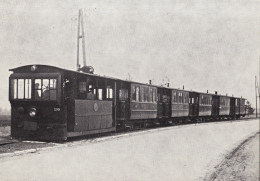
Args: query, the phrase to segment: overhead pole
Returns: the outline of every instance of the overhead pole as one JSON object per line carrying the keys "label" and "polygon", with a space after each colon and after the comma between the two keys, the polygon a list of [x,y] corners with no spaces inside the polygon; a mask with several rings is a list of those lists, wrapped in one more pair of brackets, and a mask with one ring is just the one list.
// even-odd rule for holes
{"label": "overhead pole", "polygon": [[80,69],[79,58],[79,46],[80,32],[80,11],[79,9],[78,20],[78,24],[77,39],[77,61],[76,70],[78,71]]}
{"label": "overhead pole", "polygon": [[86,61],[85,43],[85,37],[84,26],[83,13],[81,9],[79,10],[78,19],[78,30],[77,34],[78,32],[77,41],[77,70],[81,69],[80,68],[79,59],[79,47],[80,39],[82,40],[82,44],[83,60],[83,66],[85,67],[87,66]]}
{"label": "overhead pole", "polygon": [[83,66],[87,66],[86,62],[86,58],[85,45],[85,38],[84,27],[83,14],[82,10],[80,10],[81,16],[81,21],[82,35],[82,44],[83,58]]}

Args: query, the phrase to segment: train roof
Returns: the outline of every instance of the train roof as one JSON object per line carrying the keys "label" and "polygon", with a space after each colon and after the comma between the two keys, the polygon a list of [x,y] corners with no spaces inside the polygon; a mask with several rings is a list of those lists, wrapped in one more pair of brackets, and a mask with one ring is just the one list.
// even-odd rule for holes
{"label": "train roof", "polygon": [[[15,73],[22,73],[31,72],[31,67],[34,66],[38,67],[40,69],[45,70],[42,72],[58,72],[73,73],[79,75],[86,75],[90,76],[104,78],[119,81],[131,83],[143,85],[155,87],[159,88],[163,88],[167,89],[180,91],[187,92],[193,92],[201,94],[214,95],[219,96],[230,97],[232,96],[221,95],[219,94],[207,93],[195,91],[190,90],[192,91],[182,89],[167,87],[145,83],[142,83],[128,80],[124,80],[108,76],[102,76],[97,74],[93,74],[89,73],[66,69],[54,66],[39,64],[33,64],[29,65],[26,65],[10,69],[9,70],[9,71],[13,71]],[[232,97],[235,98],[239,98],[237,97]],[[246,98],[241,98],[244,99]]]}
{"label": "train roof", "polygon": [[[43,72],[61,72],[74,73],[80,75],[86,75],[103,78],[120,81],[137,84],[149,86],[162,88],[173,89],[175,88],[164,87],[162,86],[145,83],[135,82],[136,81],[125,80],[108,76],[101,75],[89,73],[76,71],[67,69],[64,69],[59,67],[47,65],[39,64],[30,64],[32,65],[27,65],[14,68],[10,69],[9,70],[9,71],[13,71],[15,73],[20,73],[31,72],[31,67],[34,66],[38,67],[38,68],[43,70]],[[185,91],[184,89],[183,91]]]}

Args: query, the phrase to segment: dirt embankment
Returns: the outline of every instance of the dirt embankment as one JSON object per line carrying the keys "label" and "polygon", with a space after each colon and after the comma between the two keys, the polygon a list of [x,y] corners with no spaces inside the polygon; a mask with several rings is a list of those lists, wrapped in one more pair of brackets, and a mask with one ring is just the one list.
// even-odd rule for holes
{"label": "dirt embankment", "polygon": [[239,146],[226,156],[224,160],[218,165],[215,167],[215,171],[212,173],[208,174],[204,180],[209,181],[258,181],[259,179],[259,132],[255,134],[256,135],[250,137],[242,142]]}

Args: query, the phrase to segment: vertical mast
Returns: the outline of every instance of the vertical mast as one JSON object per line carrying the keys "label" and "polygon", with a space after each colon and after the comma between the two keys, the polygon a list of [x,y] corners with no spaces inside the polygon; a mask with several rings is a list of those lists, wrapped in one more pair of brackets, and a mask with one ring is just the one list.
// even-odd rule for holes
{"label": "vertical mast", "polygon": [[85,45],[85,40],[84,27],[83,14],[82,10],[80,10],[81,16],[81,21],[82,35],[82,44],[83,58],[83,66],[88,66],[86,64],[86,60]]}
{"label": "vertical mast", "polygon": [[79,46],[80,32],[80,11],[79,9],[78,20],[78,25],[77,40],[77,61],[76,70],[78,71],[80,69],[79,58]]}
{"label": "vertical mast", "polygon": [[83,19],[83,13],[81,9],[79,10],[78,21],[78,28],[77,43],[77,70],[81,69],[80,68],[79,59],[79,42],[81,38],[82,40],[82,44],[83,60],[83,65],[84,67],[88,66],[86,64],[86,59],[85,44],[85,39]]}

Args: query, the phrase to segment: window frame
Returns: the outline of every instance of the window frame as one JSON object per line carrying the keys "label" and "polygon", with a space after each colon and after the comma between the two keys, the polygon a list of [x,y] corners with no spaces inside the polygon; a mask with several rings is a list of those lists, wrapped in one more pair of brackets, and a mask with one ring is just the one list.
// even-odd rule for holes
{"label": "window frame", "polygon": [[[60,103],[61,101],[61,74],[57,73],[39,73],[35,74],[23,73],[14,73],[10,75],[9,80],[9,100],[12,102],[26,101],[26,102],[30,101],[49,102],[56,102]],[[34,93],[35,87],[35,79],[56,79],[56,99],[54,100],[35,100],[35,91]],[[12,86],[11,84],[13,79],[31,79],[31,99],[15,99],[11,97],[12,89],[11,91]]]}

